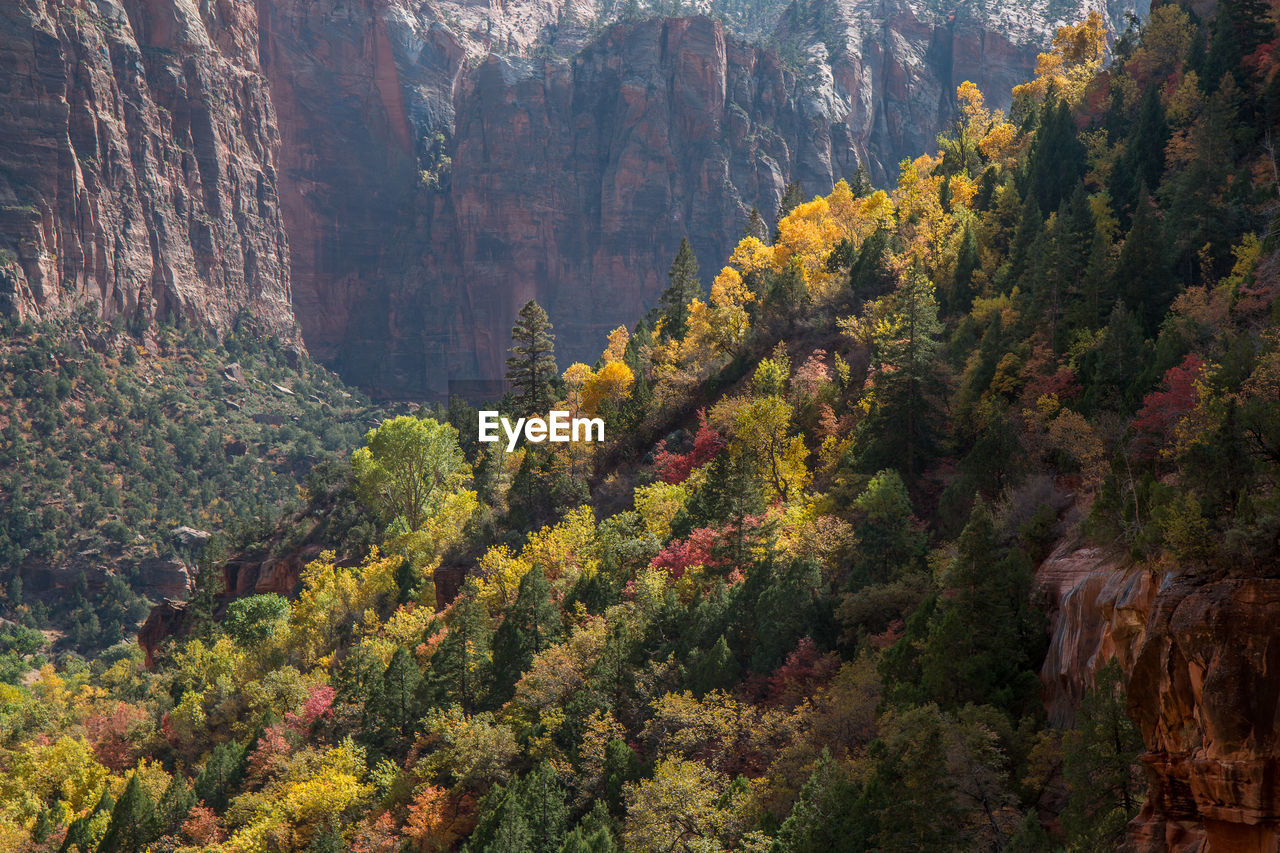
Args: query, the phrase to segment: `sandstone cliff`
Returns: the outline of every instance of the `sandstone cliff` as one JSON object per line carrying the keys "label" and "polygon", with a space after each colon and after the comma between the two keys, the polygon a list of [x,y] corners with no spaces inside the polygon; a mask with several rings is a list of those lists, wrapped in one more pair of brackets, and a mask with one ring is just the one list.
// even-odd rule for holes
{"label": "sandstone cliff", "polygon": [[1280,609],[1280,580],[1271,578],[1229,578],[1201,576],[1173,566],[1132,566],[1128,561],[1093,548],[1060,548],[1042,566],[1037,574],[1050,606],[1052,641],[1042,673],[1046,704],[1054,723],[1066,725],[1096,670],[1115,657],[1128,673],[1129,713],[1138,724],[1147,750],[1142,757],[1151,786],[1141,812],[1129,827],[1127,849],[1135,853],[1263,853],[1280,849],[1280,707],[1275,673],[1280,665],[1280,634],[1275,615]]}
{"label": "sandstone cliff", "polygon": [[499,380],[514,313],[528,298],[538,298],[557,326],[561,362],[595,359],[609,328],[634,321],[665,287],[665,271],[682,236],[688,236],[706,265],[724,257],[738,238],[752,205],[770,216],[788,180],[799,180],[810,193],[825,192],[864,162],[879,181],[893,178],[898,160],[927,149],[952,115],[954,85],[971,78],[1002,106],[1012,85],[1027,77],[1056,24],[1085,15],[1089,4],[1066,4],[1052,17],[1046,4],[1000,12],[979,8],[943,14],[923,4],[833,0],[793,4],[778,26],[777,41],[802,58],[799,65],[743,42],[706,17],[654,20],[613,25],[583,48],[584,23],[603,16],[586,2],[557,7],[554,27],[537,3],[526,17],[506,7],[485,12],[428,4],[284,0],[262,5],[264,60],[283,133],[281,188],[294,257],[295,306],[311,352],[378,395],[441,396],[474,380]]}
{"label": "sandstone cliff", "polygon": [[[608,25],[613,5],[591,0],[535,0],[483,6],[446,0],[256,0],[23,0],[5,8],[0,29],[0,309],[23,314],[64,312],[91,300],[105,316],[184,317],[222,329],[246,306],[286,334],[296,316],[311,352],[375,394],[398,397],[440,396],[473,380],[499,380],[513,314],[528,297],[541,300],[558,326],[561,361],[595,358],[608,329],[633,320],[656,299],[678,241],[687,234],[708,267],[732,247],[753,205],[769,216],[789,179],[820,193],[864,163],[880,181],[892,179],[898,160],[926,149],[951,116],[954,84],[972,78],[999,104],[1030,69],[1056,23],[1079,18],[1099,0],[942,8],[915,0],[809,0],[789,6],[772,36],[784,56],[748,44],[705,16]],[[1107,14],[1116,22],[1129,0],[1117,0]]]}
{"label": "sandstone cliff", "polygon": [[292,334],[288,243],[277,199],[275,158],[279,142],[270,97],[257,63],[257,20],[251,7],[228,0],[199,4],[169,0],[20,0],[0,9],[0,311],[21,315],[67,313],[88,302],[103,316],[182,317],[212,328],[226,328],[244,308],[253,309],[274,332]]}

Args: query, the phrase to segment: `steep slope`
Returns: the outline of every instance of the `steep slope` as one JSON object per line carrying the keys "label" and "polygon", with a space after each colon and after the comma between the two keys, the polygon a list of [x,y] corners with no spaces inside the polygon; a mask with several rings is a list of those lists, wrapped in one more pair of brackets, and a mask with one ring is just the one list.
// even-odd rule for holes
{"label": "steep slope", "polygon": [[293,334],[288,244],[276,190],[277,130],[268,90],[257,63],[257,20],[245,4],[92,0],[57,2],[25,0],[0,9],[0,211],[0,310],[21,316],[67,314],[79,304],[96,300],[102,317],[184,317],[207,327],[226,329],[244,308],[255,312],[273,332]]}

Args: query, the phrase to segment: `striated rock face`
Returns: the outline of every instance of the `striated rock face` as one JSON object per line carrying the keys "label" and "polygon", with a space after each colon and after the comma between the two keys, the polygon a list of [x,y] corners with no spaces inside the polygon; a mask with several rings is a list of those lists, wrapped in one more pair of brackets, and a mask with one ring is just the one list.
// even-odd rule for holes
{"label": "striated rock face", "polygon": [[1116,658],[1128,673],[1129,712],[1140,728],[1147,750],[1142,757],[1151,785],[1140,815],[1130,825],[1126,849],[1135,853],[1273,853],[1280,848],[1280,678],[1280,578],[1210,578],[1175,573],[1171,567],[1136,566],[1098,549],[1063,545],[1044,562],[1036,574],[1049,606],[1052,641],[1042,672],[1046,707],[1055,725],[1068,725],[1097,668]]}
{"label": "striated rock face", "polygon": [[1158,580],[1152,568],[1132,565],[1120,556],[1095,547],[1077,548],[1065,542],[1039,567],[1037,581],[1044,594],[1050,621],[1051,642],[1041,672],[1045,704],[1051,723],[1057,726],[1070,726],[1084,693],[1092,686],[1094,672],[1114,658],[1128,671],[1132,668],[1156,596]]}
{"label": "striated rock face", "polygon": [[[1037,6],[1002,13],[962,11],[946,16],[908,1],[817,0],[783,16],[778,40],[799,45],[805,58],[799,74],[771,53],[749,46],[706,17],[616,24],[582,49],[582,22],[601,16],[587,4],[530,3],[489,9],[403,2],[285,1],[261,5],[264,62],[284,137],[280,186],[294,255],[295,305],[309,348],[349,378],[382,396],[441,396],[471,380],[500,380],[515,311],[531,297],[546,306],[557,329],[560,361],[595,359],[610,328],[629,323],[655,302],[678,243],[686,234],[707,266],[731,251],[753,205],[770,216],[788,180],[800,180],[808,193],[826,192],[863,162],[881,182],[895,177],[898,159],[928,150],[953,113],[954,86],[967,78],[981,85],[995,105],[1007,104],[1010,87],[1028,77],[1055,24],[1084,17],[1089,3],[1068,4],[1059,20]],[[547,9],[556,9],[557,28],[547,23]]]}
{"label": "striated rock face", "polygon": [[[438,396],[500,378],[514,312],[530,297],[545,304],[558,328],[561,361],[594,359],[608,330],[635,318],[657,299],[677,244],[686,234],[708,267],[728,254],[753,206],[770,215],[789,179],[821,193],[865,163],[879,181],[892,180],[898,159],[925,151],[952,115],[954,85],[971,78],[999,105],[1025,76],[1057,23],[1082,18],[1094,0],[939,10],[921,0],[812,0],[790,6],[775,29],[789,61],[739,40],[707,17],[655,20],[605,26],[615,5],[592,0],[524,0],[488,5],[440,0],[14,0],[0,14],[0,311],[55,314],[92,300],[104,316],[185,317],[223,329],[247,306],[285,334],[296,316],[311,352],[375,394],[390,397]],[[1113,22],[1133,0],[1114,0]]]}
{"label": "striated rock face", "polygon": [[1280,650],[1280,578],[1201,580],[1180,578],[1167,584],[1158,596],[1129,679],[1129,711],[1141,728],[1148,751],[1143,758],[1152,785],[1141,814],[1130,827],[1130,848],[1147,853],[1203,850],[1215,853],[1276,851],[1280,845]]}
{"label": "striated rock face", "polygon": [[252,309],[274,330],[288,336],[294,327],[290,304],[288,243],[277,199],[275,157],[279,142],[269,95],[257,62],[257,22],[252,7],[232,0],[198,3],[181,0],[15,0],[0,7],[0,311],[21,316],[66,313],[88,302],[103,316],[184,317],[209,327],[226,328],[243,308]]}

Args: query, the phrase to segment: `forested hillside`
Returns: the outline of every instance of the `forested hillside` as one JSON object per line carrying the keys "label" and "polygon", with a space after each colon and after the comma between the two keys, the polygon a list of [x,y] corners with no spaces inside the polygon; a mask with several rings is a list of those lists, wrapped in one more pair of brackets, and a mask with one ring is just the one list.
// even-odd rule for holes
{"label": "forested hillside", "polygon": [[[49,655],[39,635],[7,628],[0,720],[0,848],[20,850],[425,851],[1032,851],[1117,849],[1148,793],[1139,758],[1156,697],[1127,698],[1125,661],[1097,660],[1071,726],[1050,726],[1038,673],[1052,639],[1034,568],[1064,543],[1085,543],[1172,586],[1273,576],[1280,540],[1280,361],[1274,216],[1280,190],[1271,135],[1280,119],[1275,60],[1277,10],[1255,0],[1231,0],[1210,21],[1170,4],[1112,46],[1099,16],[1062,30],[1005,115],[964,82],[955,126],[881,191],[861,177],[807,201],[793,187],[775,216],[755,214],[704,294],[694,252],[682,244],[661,302],[633,327],[614,330],[597,362],[556,369],[551,321],[535,302],[519,312],[502,411],[515,418],[556,408],[605,419],[606,443],[524,444],[513,453],[477,441],[477,413],[461,402],[383,421],[350,457],[329,463],[277,537],[328,539],[291,596],[224,594],[214,565],[145,668],[141,649],[121,644],[98,656]],[[1248,787],[1219,788],[1218,830],[1265,842],[1280,814],[1228,799]],[[1271,709],[1236,708],[1231,731],[1269,730]],[[368,517],[369,535],[325,534],[324,519]],[[1153,832],[1133,835],[1138,850],[1169,850]],[[1192,840],[1210,830],[1193,815],[1176,829]],[[11,594],[3,613],[14,620],[28,612]]]}

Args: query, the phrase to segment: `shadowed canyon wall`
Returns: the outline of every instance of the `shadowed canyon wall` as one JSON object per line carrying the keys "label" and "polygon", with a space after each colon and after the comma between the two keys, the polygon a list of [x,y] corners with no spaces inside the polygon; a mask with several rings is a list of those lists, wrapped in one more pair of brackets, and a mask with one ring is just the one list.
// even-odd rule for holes
{"label": "shadowed canyon wall", "polygon": [[1123,557],[1095,549],[1062,547],[1041,566],[1037,576],[1050,609],[1052,640],[1042,672],[1046,705],[1054,724],[1066,725],[1097,670],[1114,657],[1128,673],[1129,713],[1138,725],[1147,751],[1142,756],[1150,789],[1139,816],[1129,825],[1126,849],[1134,853],[1274,853],[1280,846],[1280,642],[1275,616],[1280,610],[1280,578],[1205,576],[1175,565],[1133,565]]}
{"label": "shadowed canyon wall", "polygon": [[880,183],[892,179],[899,159],[926,150],[951,116],[955,84],[971,78],[999,105],[1030,69],[1056,23],[1081,17],[1096,2],[949,11],[911,0],[811,0],[786,9],[774,32],[788,59],[746,44],[706,16],[608,25],[596,0],[544,0],[489,7],[435,0],[18,0],[0,15],[0,310],[25,316],[67,313],[90,301],[104,317],[184,318],[221,330],[248,308],[286,337],[298,323],[310,352],[379,397],[440,397],[472,380],[500,379],[514,313],[530,297],[544,303],[557,327],[561,364],[596,358],[609,328],[632,322],[657,299],[679,239],[687,234],[707,268],[724,257],[737,240],[752,205],[770,217],[788,180],[800,180],[809,194],[824,192],[863,162]]}

